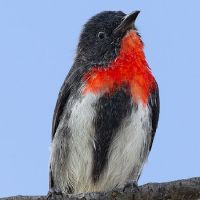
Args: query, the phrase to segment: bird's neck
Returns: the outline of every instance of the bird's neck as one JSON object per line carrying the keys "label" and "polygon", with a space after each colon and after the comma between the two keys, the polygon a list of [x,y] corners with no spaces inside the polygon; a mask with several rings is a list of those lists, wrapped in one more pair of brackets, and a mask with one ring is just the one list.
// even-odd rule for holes
{"label": "bird's neck", "polygon": [[136,32],[133,29],[126,34],[122,40],[119,54],[115,60],[110,63],[107,67],[94,67],[90,69],[88,73],[84,76],[85,86],[83,92],[83,94],[90,92],[97,94],[101,92],[111,93],[124,84],[128,84],[134,102],[141,100],[143,104],[147,104],[148,99],[150,92],[154,89],[156,84],[155,80],[147,63],[145,57],[143,49],[143,44]]}

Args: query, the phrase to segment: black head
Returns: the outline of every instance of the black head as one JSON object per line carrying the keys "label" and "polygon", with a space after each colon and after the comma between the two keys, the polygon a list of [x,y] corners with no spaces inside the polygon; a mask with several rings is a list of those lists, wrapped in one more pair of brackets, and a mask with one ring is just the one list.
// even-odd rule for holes
{"label": "black head", "polygon": [[83,30],[81,34],[80,39],[77,50],[77,55],[76,60],[82,63],[91,64],[101,65],[105,66],[115,59],[118,54],[120,47],[120,42],[122,38],[126,33],[131,28],[136,30],[134,23],[139,13],[139,11],[132,12],[131,14],[127,15],[120,11],[105,11],[96,15],[89,20],[84,26]]}

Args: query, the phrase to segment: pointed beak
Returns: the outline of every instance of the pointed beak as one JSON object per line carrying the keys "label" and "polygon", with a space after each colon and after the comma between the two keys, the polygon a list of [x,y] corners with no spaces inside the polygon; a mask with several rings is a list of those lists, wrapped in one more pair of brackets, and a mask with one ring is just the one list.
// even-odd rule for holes
{"label": "pointed beak", "polygon": [[123,20],[119,26],[115,29],[113,33],[116,34],[118,34],[120,32],[124,32],[133,27],[133,23],[134,24],[136,19],[140,12],[141,11],[135,11],[125,16]]}

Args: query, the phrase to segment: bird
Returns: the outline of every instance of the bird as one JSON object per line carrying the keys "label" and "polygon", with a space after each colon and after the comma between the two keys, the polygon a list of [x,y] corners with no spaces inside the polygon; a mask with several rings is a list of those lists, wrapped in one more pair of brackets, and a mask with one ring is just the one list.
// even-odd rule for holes
{"label": "bird", "polygon": [[141,11],[134,11],[128,14],[121,11],[102,11],[89,19],[83,27],[81,32],[72,66],[64,81],[59,93],[53,116],[51,150],[49,172],[49,191],[60,192],[64,194],[106,191],[125,187],[129,181],[137,183],[152,146],[158,123],[160,109],[159,92],[158,85],[146,60],[144,52],[144,45],[141,37],[135,25],[135,21]]}

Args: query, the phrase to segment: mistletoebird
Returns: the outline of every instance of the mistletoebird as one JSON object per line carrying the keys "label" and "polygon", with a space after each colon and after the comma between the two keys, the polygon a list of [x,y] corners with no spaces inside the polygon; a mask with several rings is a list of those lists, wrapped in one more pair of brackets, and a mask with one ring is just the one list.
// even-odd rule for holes
{"label": "mistletoebird", "polygon": [[158,86],[144,55],[143,43],[139,34],[135,26],[135,21],[140,11],[133,12],[127,15],[120,11],[104,11],[92,17],[84,26],[80,36],[75,57],[74,62],[61,88],[55,108],[53,119],[52,132],[52,147],[50,161],[50,191],[57,191],[64,194],[69,193],[95,192],[109,190],[126,186],[129,181],[137,182],[145,162],[151,149],[158,122],[159,114],[159,95]]}

